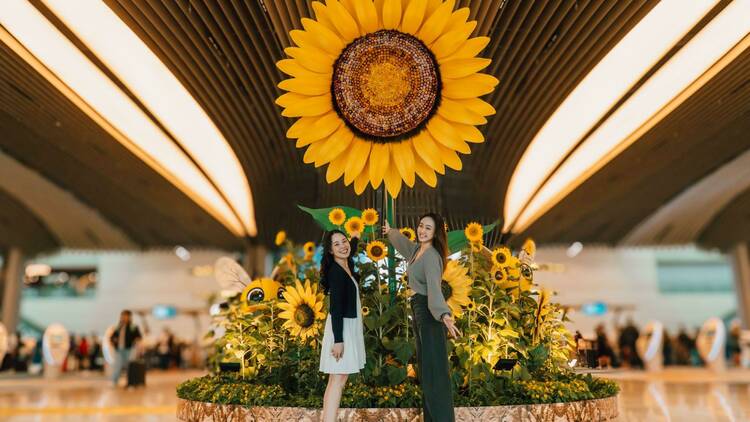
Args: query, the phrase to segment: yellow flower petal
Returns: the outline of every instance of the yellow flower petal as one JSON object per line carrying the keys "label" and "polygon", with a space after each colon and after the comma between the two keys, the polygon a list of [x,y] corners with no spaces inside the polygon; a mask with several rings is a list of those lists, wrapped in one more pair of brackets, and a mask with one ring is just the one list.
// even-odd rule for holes
{"label": "yellow flower petal", "polygon": [[342,124],[325,142],[320,152],[319,159],[315,162],[316,167],[323,164],[330,162],[343,153],[350,145],[354,135],[346,126]]}
{"label": "yellow flower petal", "polygon": [[460,29],[466,22],[469,17],[470,13],[470,9],[467,7],[463,7],[453,12],[445,28],[444,27],[444,32],[448,32],[456,29]]}
{"label": "yellow flower petal", "polygon": [[326,181],[330,184],[339,179],[344,173],[345,169],[348,159],[348,154],[342,153],[335,159],[330,163],[326,172]]}
{"label": "yellow flower petal", "polygon": [[319,48],[315,43],[311,36],[308,32],[301,30],[293,30],[289,32],[289,34],[292,40],[298,47],[303,48]]}
{"label": "yellow flower petal", "polygon": [[338,34],[324,25],[314,20],[307,18],[302,18],[301,22],[310,37],[309,39],[312,44],[321,49],[334,56],[334,57],[339,55],[345,46]]}
{"label": "yellow flower petal", "polygon": [[447,32],[438,38],[430,47],[431,50],[435,55],[438,62],[455,52],[458,48],[466,42],[476,27],[476,20],[463,25],[459,28]]}
{"label": "yellow flower petal", "polygon": [[324,144],[324,142],[315,142],[310,144],[307,149],[303,157],[303,162],[306,164],[310,164],[316,162],[319,156],[319,152]]}
{"label": "yellow flower petal", "polygon": [[474,125],[487,123],[487,120],[481,115],[473,111],[456,100],[452,100],[447,98],[443,98],[437,111],[437,114],[446,120],[454,122]]}
{"label": "yellow flower petal", "polygon": [[458,132],[462,139],[468,142],[477,143],[482,143],[485,139],[481,131],[474,126],[470,125],[457,124],[453,124],[453,128]]}
{"label": "yellow flower petal", "polygon": [[315,20],[322,24],[327,28],[335,33],[336,33],[336,29],[328,14],[327,7],[322,3],[318,1],[313,1],[312,4],[316,19]]}
{"label": "yellow flower petal", "polygon": [[463,99],[481,96],[492,92],[497,84],[497,79],[489,75],[483,74],[474,74],[464,78],[445,81],[442,93],[446,97],[454,99]]}
{"label": "yellow flower petal", "polygon": [[419,157],[434,170],[444,175],[445,168],[440,158],[440,151],[432,137],[428,131],[423,131],[413,138],[414,149]]}
{"label": "yellow flower petal", "polygon": [[440,152],[441,159],[446,166],[454,170],[458,171],[462,170],[462,162],[459,156],[454,150],[438,144]]}
{"label": "yellow flower petal", "polygon": [[401,9],[401,0],[385,0],[383,4],[383,14],[382,12],[383,27],[386,29],[396,29],[400,25],[402,16]]}
{"label": "yellow flower petal", "polygon": [[362,0],[340,0],[340,2],[351,16],[354,17],[356,16],[356,8],[355,3],[360,1]]}
{"label": "yellow flower petal", "polygon": [[287,131],[286,136],[291,139],[296,139],[301,137],[319,118],[317,117],[304,117],[297,120]]}
{"label": "yellow flower petal", "polygon": [[455,60],[446,61],[440,64],[440,72],[443,79],[456,79],[465,77],[480,71],[485,68],[491,63],[491,59],[482,58],[478,58],[474,58],[454,59]]}
{"label": "yellow flower petal", "polygon": [[[307,131],[300,136],[299,140],[301,143],[311,143],[325,138],[335,131],[343,123],[342,121],[335,112],[330,112],[322,116],[317,119],[314,124],[310,125]],[[299,148],[299,142],[298,143]]]}
{"label": "yellow flower petal", "polygon": [[429,45],[441,34],[448,22],[451,16],[453,7],[455,6],[455,0],[448,0],[440,5],[426,20],[417,34],[417,37],[422,40],[425,44]]}
{"label": "yellow flower petal", "polygon": [[298,102],[307,99],[311,97],[305,95],[289,92],[282,95],[276,99],[275,103],[280,106],[285,108],[289,107]]}
{"label": "yellow flower petal", "polygon": [[357,0],[354,4],[355,11],[359,26],[363,33],[368,33],[375,32],[378,28],[378,15],[374,3],[370,0]]}
{"label": "yellow flower petal", "polygon": [[326,74],[314,72],[310,70],[303,67],[297,60],[293,59],[284,59],[277,62],[276,65],[282,72],[293,77],[303,77],[312,78],[321,77],[325,78],[330,81],[331,76],[330,73]]}
{"label": "yellow flower petal", "polygon": [[488,44],[491,38],[487,37],[477,37],[469,39],[465,42],[453,53],[439,61],[440,63],[456,59],[467,58],[471,58],[477,56]]}
{"label": "yellow flower petal", "polygon": [[435,172],[420,158],[418,154],[415,154],[415,170],[418,176],[429,186],[434,188],[437,184],[437,178]]}
{"label": "yellow flower petal", "polygon": [[328,74],[332,73],[332,68],[334,61],[333,57],[316,48],[308,48],[288,47],[283,51],[289,56],[298,60],[301,65],[309,70],[317,73]]}
{"label": "yellow flower petal", "polygon": [[278,88],[288,91],[300,94],[312,96],[322,95],[330,92],[330,81],[328,81],[324,78],[294,78],[292,79],[287,79],[282,81],[278,84]]}
{"label": "yellow flower petal", "polygon": [[360,33],[357,23],[352,16],[340,2],[336,0],[327,1],[328,13],[334,25],[346,44],[359,37]]}
{"label": "yellow flower petal", "polygon": [[351,145],[349,156],[345,171],[345,184],[349,186],[361,172],[368,160],[372,143],[368,141],[364,141],[355,137]]}
{"label": "yellow flower petal", "polygon": [[396,198],[400,192],[401,189],[402,179],[397,169],[393,166],[389,166],[389,167],[384,178],[386,188],[392,197]]}
{"label": "yellow flower petal", "polygon": [[391,148],[392,152],[391,160],[392,160],[406,184],[410,187],[414,186],[415,179],[414,160],[414,154],[410,141],[405,141],[398,143],[394,143]]}
{"label": "yellow flower petal", "polygon": [[379,187],[383,179],[385,173],[389,166],[390,154],[390,149],[387,144],[377,143],[373,143],[370,154],[369,163],[369,175],[371,184],[375,190]]}
{"label": "yellow flower petal", "polygon": [[354,190],[357,195],[363,193],[367,186],[369,181],[369,172],[368,165],[367,162],[362,171],[359,173],[354,181]]}
{"label": "yellow flower petal", "polygon": [[483,100],[476,98],[468,98],[470,99],[455,100],[459,103],[463,105],[472,111],[483,116],[494,115],[496,112],[493,106]]}
{"label": "yellow flower petal", "polygon": [[333,110],[332,100],[330,94],[326,94],[319,96],[309,97],[287,107],[282,113],[283,116],[287,117],[318,116],[327,113]]}
{"label": "yellow flower petal", "polygon": [[467,155],[470,151],[469,145],[464,142],[459,133],[453,128],[453,125],[439,116],[433,116],[427,125],[427,129],[434,139],[445,146]]}
{"label": "yellow flower petal", "polygon": [[401,25],[401,31],[410,34],[416,34],[425,17],[426,8],[427,4],[427,0],[411,0],[405,10],[404,13]]}

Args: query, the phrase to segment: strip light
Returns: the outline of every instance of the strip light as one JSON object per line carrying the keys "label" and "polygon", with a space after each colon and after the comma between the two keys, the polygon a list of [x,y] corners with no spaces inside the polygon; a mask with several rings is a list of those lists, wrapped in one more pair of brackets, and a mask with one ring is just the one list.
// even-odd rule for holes
{"label": "strip light", "polygon": [[750,0],[732,2],[697,34],[651,77],[588,138],[562,165],[540,190],[522,213],[518,221],[517,232],[522,231],[535,221],[597,171],[634,143],[709,81],[750,46]]}
{"label": "strip light", "polygon": [[698,0],[687,2],[679,0],[664,0],[655,6],[589,73],[556,110],[528,146],[512,175],[506,197],[504,213],[504,231],[520,231],[517,220],[535,193],[563,159],[592,127],[692,28],[716,5],[716,0]]}
{"label": "strip light", "polygon": [[[132,43],[134,35],[102,2],[59,2],[60,19],[78,24],[77,20],[66,20],[72,6],[77,6],[78,12],[87,14],[85,19],[104,25],[106,29],[99,29],[98,38],[109,42],[109,47],[129,56],[128,70],[123,70],[122,56],[100,56],[97,42],[90,47],[119,77],[128,77],[124,81],[183,146],[211,179],[207,178],[191,160],[145,113],[37,10],[25,0],[6,0],[0,12],[0,39],[117,140],[176,186],[237,236],[253,235],[257,233],[250,189],[236,157],[209,118],[162,64],[161,70],[146,58],[146,45]],[[69,27],[78,34],[89,35],[89,30]],[[165,112],[167,106],[174,108],[173,112]],[[213,186],[220,188],[224,196]],[[92,40],[81,38],[86,43]]]}

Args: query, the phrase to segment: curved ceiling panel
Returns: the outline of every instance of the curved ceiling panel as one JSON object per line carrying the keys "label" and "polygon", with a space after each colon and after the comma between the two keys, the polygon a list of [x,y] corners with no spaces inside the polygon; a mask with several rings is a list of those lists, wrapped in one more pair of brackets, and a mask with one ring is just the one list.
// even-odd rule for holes
{"label": "curved ceiling panel", "polygon": [[89,249],[133,249],[137,246],[124,233],[102,217],[99,213],[81,202],[71,194],[63,190],[35,172],[0,151],[0,189],[13,196],[41,221],[59,241],[63,245],[70,248]]}
{"label": "curved ceiling panel", "polygon": [[740,243],[748,243],[750,240],[750,188],[738,197],[729,205],[720,212],[704,231],[697,240],[699,244],[709,247],[717,247],[723,250],[728,250]]}
{"label": "curved ceiling panel", "polygon": [[26,254],[32,256],[41,252],[51,251],[60,247],[60,243],[42,222],[27,208],[6,192],[0,188],[0,248],[5,249],[13,247],[19,248]]}

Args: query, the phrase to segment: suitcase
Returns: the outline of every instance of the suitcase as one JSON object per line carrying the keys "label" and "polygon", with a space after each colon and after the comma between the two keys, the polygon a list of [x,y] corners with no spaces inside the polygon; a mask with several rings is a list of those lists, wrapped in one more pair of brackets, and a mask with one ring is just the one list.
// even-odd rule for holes
{"label": "suitcase", "polygon": [[127,387],[145,386],[146,366],[144,361],[133,361],[128,364],[127,375]]}

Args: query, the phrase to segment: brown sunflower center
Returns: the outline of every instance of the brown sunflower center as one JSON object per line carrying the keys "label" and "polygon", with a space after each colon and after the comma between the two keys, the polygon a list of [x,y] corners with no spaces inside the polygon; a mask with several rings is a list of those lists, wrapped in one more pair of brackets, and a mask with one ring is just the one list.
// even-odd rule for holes
{"label": "brown sunflower center", "polygon": [[383,249],[379,246],[376,245],[371,248],[371,254],[376,257],[378,257],[382,255],[383,253]]}
{"label": "brown sunflower center", "polygon": [[437,109],[439,104],[440,80],[438,64],[429,49],[416,37],[394,30],[381,30],[356,39],[344,49],[334,65],[332,83],[332,95],[335,109],[340,116],[357,135],[378,142],[400,141],[418,133]]}
{"label": "brown sunflower center", "polygon": [[452,294],[452,288],[449,283],[445,280],[442,280],[441,286],[441,290],[444,298],[446,301],[451,298]]}
{"label": "brown sunflower center", "polygon": [[305,304],[300,304],[296,309],[294,313],[294,317],[295,323],[299,326],[303,328],[309,328],[314,322],[314,313],[312,309],[309,305]]}
{"label": "brown sunflower center", "polygon": [[503,281],[505,277],[505,276],[502,270],[496,270],[494,274],[494,277],[496,281]]}

